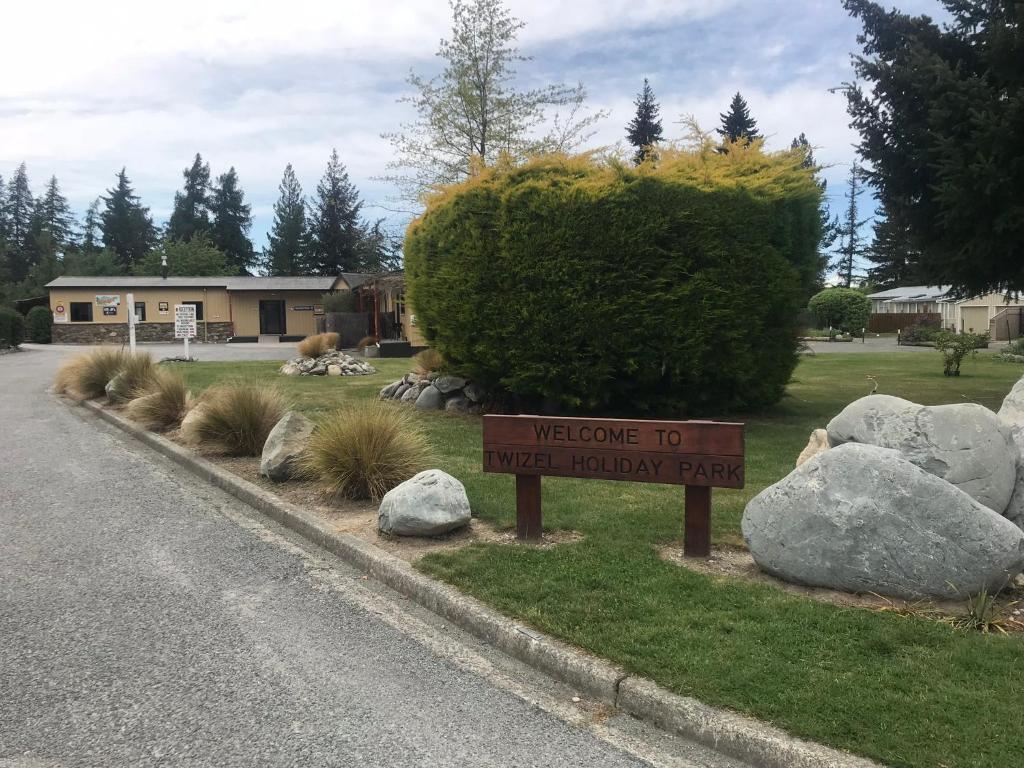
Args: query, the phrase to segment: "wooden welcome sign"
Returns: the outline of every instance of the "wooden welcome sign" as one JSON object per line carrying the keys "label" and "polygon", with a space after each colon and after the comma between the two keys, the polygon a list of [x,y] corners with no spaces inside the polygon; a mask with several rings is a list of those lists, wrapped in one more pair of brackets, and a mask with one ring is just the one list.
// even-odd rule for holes
{"label": "wooden welcome sign", "polygon": [[704,421],[664,421],[485,415],[483,425],[483,454],[484,472],[516,474],[517,510],[517,539],[536,540],[541,537],[541,479],[543,475],[685,485],[684,554],[704,557],[710,553],[710,491],[711,487],[742,488],[744,484],[744,424]]}

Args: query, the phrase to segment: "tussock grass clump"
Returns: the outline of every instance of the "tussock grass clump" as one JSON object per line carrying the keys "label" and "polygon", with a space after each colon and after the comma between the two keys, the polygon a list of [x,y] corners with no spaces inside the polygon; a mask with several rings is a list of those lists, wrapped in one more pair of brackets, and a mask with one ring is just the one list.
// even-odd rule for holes
{"label": "tussock grass clump", "polygon": [[121,377],[121,383],[124,391],[131,397],[137,397],[147,389],[155,380],[157,373],[157,366],[148,352],[124,355],[123,363],[118,373]]}
{"label": "tussock grass clump", "polygon": [[379,340],[377,336],[367,335],[360,340],[357,345],[357,349],[362,352],[366,347],[371,346],[377,344]]}
{"label": "tussock grass clump", "polygon": [[105,388],[108,382],[123,369],[128,356],[120,349],[100,348],[75,357],[63,364],[56,374],[54,388],[56,392],[67,394],[78,400],[97,398],[105,395]]}
{"label": "tussock grass clump", "polygon": [[302,474],[323,484],[331,494],[349,498],[380,500],[388,491],[427,467],[430,457],[427,438],[406,409],[385,403],[371,401],[349,406],[331,413],[318,425],[309,442],[306,453],[300,464]]}
{"label": "tussock grass clump", "polygon": [[415,371],[423,375],[433,372],[439,372],[444,367],[445,363],[444,359],[441,353],[433,348],[428,348],[418,353],[412,358]]}
{"label": "tussock grass clump", "polygon": [[126,416],[150,429],[159,430],[168,429],[178,425],[187,412],[191,404],[191,397],[181,373],[159,368],[154,371],[152,378],[144,388],[133,390],[133,398],[126,407]]}
{"label": "tussock grass clump", "polygon": [[339,339],[339,334],[332,332],[309,336],[297,345],[299,354],[305,357],[316,358],[332,350],[336,349]]}
{"label": "tussock grass clump", "polygon": [[280,392],[272,388],[263,388],[246,385],[223,385],[207,390],[204,394],[194,418],[190,415],[187,435],[183,435],[188,442],[216,447],[231,455],[260,455],[268,434],[285,413],[286,404]]}

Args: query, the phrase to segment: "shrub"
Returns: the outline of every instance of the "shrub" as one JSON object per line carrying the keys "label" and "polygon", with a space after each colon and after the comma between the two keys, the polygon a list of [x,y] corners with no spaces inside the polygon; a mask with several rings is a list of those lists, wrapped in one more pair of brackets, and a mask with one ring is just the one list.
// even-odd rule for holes
{"label": "shrub", "polygon": [[299,354],[305,357],[315,358],[323,355],[329,351],[336,349],[340,337],[338,333],[331,332],[314,335],[308,337],[298,344],[298,350]]}
{"label": "shrub", "polygon": [[189,409],[191,399],[184,379],[179,373],[162,368],[157,368],[149,382],[143,390],[135,390],[133,399],[126,406],[126,415],[131,419],[139,422],[151,429],[168,429],[178,425]]}
{"label": "shrub", "polygon": [[945,331],[939,328],[921,324],[922,325],[913,325],[901,330],[900,335],[900,341],[904,343],[912,343],[931,342],[935,340],[936,336]]}
{"label": "shrub", "polygon": [[327,415],[318,425],[311,438],[301,464],[303,474],[320,482],[333,494],[349,498],[378,500],[392,488],[426,468],[429,460],[428,442],[407,409],[391,404],[372,401],[351,406]]}
{"label": "shrub", "polygon": [[58,393],[65,393],[80,400],[104,397],[106,384],[121,371],[128,356],[119,349],[107,348],[100,348],[77,356],[62,365],[56,374],[54,388]]}
{"label": "shrub", "polygon": [[12,309],[4,307],[0,307],[0,348],[15,347],[19,346],[24,340],[25,332],[25,318],[18,312]]}
{"label": "shrub", "polygon": [[379,341],[378,337],[369,335],[362,338],[357,345],[357,349],[360,351],[364,350],[366,347],[376,345]]}
{"label": "shrub", "polygon": [[26,317],[26,335],[31,343],[46,344],[51,343],[52,335],[53,316],[51,310],[47,307],[41,306],[37,306],[30,309]]}
{"label": "shrub", "polygon": [[349,313],[355,311],[355,296],[351,291],[345,290],[324,294],[321,299],[325,312],[338,313]]}
{"label": "shrub", "polygon": [[1008,342],[1003,351],[1004,353],[1013,355],[1024,356],[1024,336]]}
{"label": "shrub", "polygon": [[816,275],[820,190],[792,152],[769,155],[742,146],[722,156],[707,147],[696,153],[664,152],[660,162],[633,168],[583,157],[546,156],[516,168],[498,164],[428,200],[425,212],[410,226],[405,243],[406,275],[419,326],[451,367],[491,391],[512,394],[522,409],[552,406],[587,411],[655,412],[680,416],[771,404],[780,398],[797,362],[797,318]]}
{"label": "shrub", "polygon": [[944,329],[935,336],[934,341],[937,350],[943,355],[944,365],[944,376],[959,376],[961,364],[967,357],[976,355],[978,349],[987,345],[988,341],[987,334],[955,333]]}
{"label": "shrub", "polygon": [[862,292],[848,288],[827,288],[811,298],[808,304],[808,310],[813,314],[820,326],[827,328],[831,327],[846,333],[859,333],[867,327],[871,309],[871,302]]}
{"label": "shrub", "polygon": [[269,432],[284,415],[286,408],[283,397],[277,390],[244,385],[223,385],[209,390],[203,395],[196,418],[189,423],[189,434],[183,436],[190,442],[211,445],[231,455],[260,455]]}
{"label": "shrub", "polygon": [[427,348],[414,355],[412,358],[414,369],[418,374],[425,375],[432,372],[439,372],[445,365],[444,359],[440,352],[433,348]]}

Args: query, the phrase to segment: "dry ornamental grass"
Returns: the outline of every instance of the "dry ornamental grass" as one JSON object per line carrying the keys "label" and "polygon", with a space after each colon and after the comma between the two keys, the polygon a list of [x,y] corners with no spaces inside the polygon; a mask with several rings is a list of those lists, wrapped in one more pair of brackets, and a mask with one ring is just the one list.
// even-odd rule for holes
{"label": "dry ornamental grass", "polygon": [[108,382],[121,371],[129,357],[119,349],[101,348],[74,357],[61,366],[55,377],[54,390],[59,393],[68,395],[78,400],[92,399],[103,396]]}
{"label": "dry ornamental grass", "polygon": [[133,390],[133,399],[127,404],[126,413],[129,418],[151,429],[168,429],[178,425],[188,410],[191,403],[191,398],[184,379],[180,373],[163,369],[157,369],[146,386],[140,389]]}
{"label": "dry ornamental grass", "polygon": [[391,404],[373,401],[345,407],[330,414],[320,423],[311,438],[301,468],[303,474],[322,483],[331,494],[348,498],[379,500],[388,491],[427,467],[430,457],[427,438],[407,411]]}
{"label": "dry ornamental grass", "polygon": [[182,436],[189,442],[215,447],[231,455],[260,455],[268,434],[285,413],[286,407],[284,399],[278,390],[271,388],[262,388],[245,385],[225,385],[206,390],[194,419],[190,417],[187,433]]}
{"label": "dry ornamental grass", "polygon": [[331,332],[309,336],[297,345],[299,354],[305,357],[315,358],[319,357],[332,350],[336,349],[340,337],[338,333]]}
{"label": "dry ornamental grass", "polygon": [[439,372],[444,366],[444,359],[440,352],[432,348],[428,348],[416,354],[412,359],[416,372],[423,375],[433,372]]}

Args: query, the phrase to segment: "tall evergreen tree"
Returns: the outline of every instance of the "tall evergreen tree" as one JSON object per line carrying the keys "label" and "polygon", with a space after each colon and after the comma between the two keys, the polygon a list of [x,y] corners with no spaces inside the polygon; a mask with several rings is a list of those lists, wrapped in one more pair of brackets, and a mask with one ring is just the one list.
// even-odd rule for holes
{"label": "tall evergreen tree", "polygon": [[322,275],[336,275],[342,272],[359,270],[359,246],[362,233],[359,214],[362,205],[355,187],[351,184],[346,170],[339,160],[337,151],[333,150],[326,171],[317,188],[317,195],[312,205],[311,218],[311,257],[309,266],[312,273]]}
{"label": "tall evergreen tree", "polygon": [[373,273],[391,272],[400,269],[402,265],[402,239],[385,229],[383,219],[378,219],[371,225],[364,228],[360,242],[360,253],[359,264],[362,271]]}
{"label": "tall evergreen tree", "polygon": [[873,227],[874,238],[866,253],[867,260],[873,265],[868,270],[868,278],[880,290],[901,286],[916,285],[925,282],[918,267],[919,254],[914,247],[906,226],[894,215],[885,213],[883,208],[882,216],[876,218]]}
{"label": "tall evergreen tree", "polygon": [[210,211],[213,217],[212,232],[212,245],[224,254],[230,265],[235,267],[240,274],[247,274],[255,265],[255,255],[252,243],[248,236],[251,226],[251,207],[244,202],[244,193],[238,185],[238,176],[233,166],[228,172],[219,176],[211,198]]}
{"label": "tall evergreen tree", "polygon": [[863,192],[862,179],[862,171],[855,160],[848,181],[848,187],[846,195],[847,207],[839,232],[840,245],[838,249],[835,265],[840,283],[845,287],[851,287],[855,279],[862,276],[858,271],[861,266],[861,260],[866,256],[866,249],[861,232],[862,227],[867,223],[867,219],[859,220],[859,199]]}
{"label": "tall evergreen tree", "polygon": [[87,208],[83,225],[80,246],[83,253],[94,253],[102,250],[102,224],[100,210],[101,198],[96,198]]}
{"label": "tall evergreen tree", "polygon": [[279,197],[274,206],[274,218],[271,230],[268,236],[269,245],[265,253],[265,268],[271,276],[291,276],[305,274],[307,266],[309,246],[304,195],[301,186],[290,163],[286,166],[279,188]]}
{"label": "tall evergreen tree", "polygon": [[662,139],[662,126],[659,116],[660,108],[654,97],[653,91],[645,77],[643,88],[635,99],[636,114],[627,126],[627,139],[636,149],[634,156],[634,162],[638,165],[646,159],[655,144]]}
{"label": "tall evergreen tree", "polygon": [[5,267],[6,279],[12,282],[20,282],[26,278],[33,264],[33,222],[34,202],[31,192],[25,163],[21,163],[8,183],[6,205],[6,262]]}
{"label": "tall evergreen tree", "polygon": [[832,217],[827,201],[827,181],[821,174],[821,167],[817,164],[812,147],[805,134],[801,133],[798,137],[792,140],[791,149],[801,151],[804,157],[802,167],[812,170],[815,176],[816,182],[822,194],[818,212],[821,232],[821,236],[818,249],[820,266],[819,271],[819,286],[823,282],[824,274],[829,265],[831,251],[839,234],[840,225],[837,217]]}
{"label": "tall evergreen tree", "polygon": [[166,237],[171,240],[188,241],[198,233],[211,233],[210,212],[211,203],[210,184],[210,166],[203,162],[201,155],[197,153],[191,166],[183,170],[184,185],[182,191],[175,193],[173,210],[167,225]]}
{"label": "tall evergreen tree", "polygon": [[148,208],[141,205],[139,197],[135,195],[124,168],[117,175],[118,183],[103,196],[104,209],[101,213],[101,223],[103,245],[115,253],[122,267],[129,271],[156,243],[156,231],[152,223]]}
{"label": "tall evergreen tree", "polygon": [[737,142],[741,141],[749,143],[756,139],[762,138],[758,131],[757,123],[750,114],[748,105],[738,91],[732,99],[728,113],[720,113],[721,125],[716,131],[723,139],[723,143]]}
{"label": "tall evergreen tree", "polygon": [[44,194],[37,202],[35,207],[39,230],[49,234],[57,248],[62,251],[72,244],[75,236],[74,227],[75,220],[66,198],[61,194],[56,176],[51,176]]}
{"label": "tall evergreen tree", "polygon": [[2,175],[0,175],[0,254],[2,254],[2,250],[6,241],[8,233],[8,215],[6,203],[6,188],[4,184]]}

